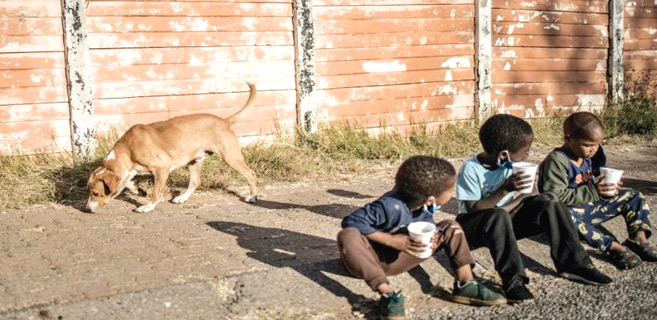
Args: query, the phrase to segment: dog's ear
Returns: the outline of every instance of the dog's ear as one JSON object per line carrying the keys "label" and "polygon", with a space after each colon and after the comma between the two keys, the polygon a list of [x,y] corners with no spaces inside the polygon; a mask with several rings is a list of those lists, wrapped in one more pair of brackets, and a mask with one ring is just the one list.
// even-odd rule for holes
{"label": "dog's ear", "polygon": [[115,173],[107,171],[102,177],[101,180],[103,182],[104,190],[105,195],[110,196],[111,196],[117,191],[119,180],[119,178]]}

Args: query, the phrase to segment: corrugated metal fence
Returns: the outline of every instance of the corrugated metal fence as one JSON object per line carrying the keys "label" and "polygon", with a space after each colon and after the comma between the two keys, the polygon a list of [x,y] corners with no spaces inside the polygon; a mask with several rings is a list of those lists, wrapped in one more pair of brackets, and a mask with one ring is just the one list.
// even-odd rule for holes
{"label": "corrugated metal fence", "polygon": [[[350,121],[370,129],[385,127],[403,130],[413,123],[425,123],[430,127],[445,121],[469,119],[479,116],[479,106],[488,102],[494,110],[531,117],[573,107],[599,108],[604,104],[608,90],[610,59],[610,3],[617,1],[494,0],[485,7],[472,0],[179,0],[91,0],[84,12],[89,58],[85,69],[90,75],[93,92],[91,113],[99,130],[114,128],[121,132],[134,124],[164,120],[181,114],[205,112],[226,116],[240,108],[247,95],[246,79],[257,84],[260,94],[255,106],[232,127],[245,140],[281,132],[290,133],[299,122],[299,105],[303,102],[316,122]],[[67,55],[63,40],[62,3],[84,4],[85,0],[0,0],[0,153],[71,151],[71,119],[66,85],[86,85],[66,76]],[[624,40],[622,60],[626,78],[657,70],[657,5],[655,0],[627,0],[624,4]],[[493,30],[477,27],[477,14],[489,13]],[[488,31],[490,56],[486,56],[477,42]],[[477,65],[490,62],[487,72],[477,75]],[[490,90],[490,101],[481,101],[481,90]],[[302,81],[312,95],[300,95]]]}

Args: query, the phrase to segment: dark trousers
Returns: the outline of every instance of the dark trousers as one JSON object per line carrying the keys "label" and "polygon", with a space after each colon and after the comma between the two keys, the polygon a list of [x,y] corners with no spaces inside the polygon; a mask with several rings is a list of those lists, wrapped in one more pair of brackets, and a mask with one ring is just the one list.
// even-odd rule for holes
{"label": "dark trousers", "polygon": [[[337,239],[342,262],[348,272],[355,277],[364,279],[370,288],[375,291],[382,283],[389,283],[387,276],[400,274],[415,267],[425,260],[387,246],[370,241],[355,228],[349,227],[339,232]],[[436,224],[442,231],[438,233],[438,246],[437,250],[444,249],[447,254],[454,270],[464,265],[474,265],[474,260],[471,255],[463,231],[459,225],[452,220],[444,220]]]}
{"label": "dark trousers", "polygon": [[562,272],[591,263],[590,258],[579,242],[579,236],[576,231],[568,208],[553,195],[548,193],[544,193],[533,197],[528,197],[510,213],[500,208],[494,208],[457,215],[456,221],[462,226],[471,249],[485,247],[489,249],[494,261],[496,269],[502,278],[504,287],[507,288],[519,280],[528,281],[525,275],[523,262],[517,246],[516,240],[544,233],[549,237],[551,257],[558,272]]}

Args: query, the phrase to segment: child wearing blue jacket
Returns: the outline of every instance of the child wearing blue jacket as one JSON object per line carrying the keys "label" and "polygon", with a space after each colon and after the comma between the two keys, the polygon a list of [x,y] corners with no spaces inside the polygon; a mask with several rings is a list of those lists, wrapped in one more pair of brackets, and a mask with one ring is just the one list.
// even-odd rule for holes
{"label": "child wearing blue jacket", "polygon": [[[343,219],[342,224],[343,229],[337,236],[342,261],[348,272],[354,276],[365,280],[371,289],[381,294],[378,306],[381,319],[405,319],[404,299],[400,292],[396,292],[387,277],[409,271],[424,260],[415,256],[427,247],[419,241],[410,238],[406,229],[410,223],[418,221],[434,222],[433,214],[438,207],[450,199],[455,180],[455,170],[449,162],[439,158],[427,156],[414,156],[405,161],[400,167],[396,175],[394,189],[373,202],[366,205]],[[457,275],[452,294],[452,300],[459,303],[483,305],[495,305],[507,303],[504,296],[475,280],[472,271],[474,260],[471,255],[463,232],[458,223],[450,220],[442,220],[437,225],[437,229],[431,241],[432,251],[444,248]]]}

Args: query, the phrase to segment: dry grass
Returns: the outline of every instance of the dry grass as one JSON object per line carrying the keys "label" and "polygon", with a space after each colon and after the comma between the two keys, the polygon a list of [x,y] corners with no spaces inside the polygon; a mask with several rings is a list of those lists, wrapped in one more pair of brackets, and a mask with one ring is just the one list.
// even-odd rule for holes
{"label": "dry grass", "polygon": [[[366,173],[381,167],[393,167],[412,155],[425,154],[448,158],[466,157],[480,151],[478,136],[478,127],[473,121],[453,124],[448,124],[437,130],[428,130],[424,125],[417,125],[404,135],[392,130],[376,136],[368,134],[363,130],[344,124],[334,124],[322,127],[314,134],[298,134],[293,137],[279,136],[273,144],[254,143],[242,148],[248,163],[257,173],[261,184],[297,181],[308,179],[328,179]],[[88,175],[101,161],[118,137],[114,134],[99,140],[97,153],[88,160],[76,160],[65,154],[46,154],[31,156],[0,157],[0,208],[20,208],[37,203],[79,201],[87,198],[86,184]],[[204,163],[200,189],[225,189],[233,185],[245,183],[242,178],[217,157],[211,157]],[[531,120],[536,136],[535,148],[552,147],[562,144],[561,118],[554,117]],[[173,188],[184,189],[188,183],[187,171],[183,167],[172,173],[168,184]],[[138,181],[149,191],[150,179]]]}

